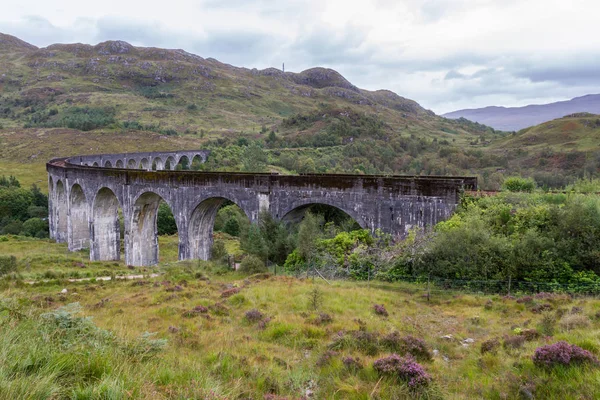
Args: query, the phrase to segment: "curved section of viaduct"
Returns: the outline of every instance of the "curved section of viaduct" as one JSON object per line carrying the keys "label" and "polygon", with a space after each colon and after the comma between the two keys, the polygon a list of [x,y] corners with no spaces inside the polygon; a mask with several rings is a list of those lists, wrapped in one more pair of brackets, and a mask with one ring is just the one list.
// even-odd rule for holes
{"label": "curved section of viaduct", "polygon": [[378,229],[396,236],[403,236],[414,226],[424,227],[448,218],[456,208],[461,190],[475,190],[477,185],[476,177],[431,177],[344,175],[309,175],[291,176],[271,174],[175,171],[177,164],[189,165],[206,161],[208,151],[192,151],[91,155],[51,160],[47,165],[49,177],[49,206],[50,236],[59,242],[67,242],[70,251],[90,248],[90,260],[120,260],[122,247],[126,264],[137,266],[148,266],[158,263],[158,243],[156,222],[159,204],[163,201],[170,206],[177,224],[179,239],[179,259],[210,259],[214,219],[220,206],[228,200],[238,205],[252,222],[256,222],[261,211],[269,212],[276,219],[292,220],[300,218],[311,204],[324,204],[339,208],[357,221],[360,226],[373,232]]}

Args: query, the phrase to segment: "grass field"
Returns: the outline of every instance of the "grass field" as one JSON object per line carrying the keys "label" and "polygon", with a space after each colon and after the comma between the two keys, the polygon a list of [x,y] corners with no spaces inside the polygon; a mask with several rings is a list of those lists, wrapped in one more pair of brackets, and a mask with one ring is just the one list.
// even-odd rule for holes
{"label": "grass field", "polygon": [[[600,369],[583,365],[546,369],[533,365],[532,356],[537,347],[564,339],[600,356],[600,300],[586,298],[574,299],[565,295],[539,296],[522,300],[510,297],[476,295],[436,290],[428,302],[423,286],[404,284],[313,281],[285,276],[243,276],[206,262],[176,262],[176,237],[160,238],[161,262],[157,267],[129,271],[122,263],[86,263],[85,252],[67,253],[64,245],[42,240],[13,237],[0,240],[0,253],[18,257],[18,271],[0,280],[0,398],[155,399],[207,398],[212,399],[325,399],[482,398],[503,399],[522,398],[593,399],[600,390]],[[417,351],[418,360],[432,378],[429,384],[413,391],[403,380],[379,375],[372,363],[395,352],[403,356],[407,349],[402,339],[409,335],[423,340],[426,347]],[[73,273],[94,275],[160,272],[162,277],[134,281],[68,282],[61,278]],[[491,341],[491,351],[482,354],[482,343],[498,338],[497,348]],[[376,314],[374,304],[383,305],[389,316]],[[81,308],[66,312],[60,308],[78,302]],[[51,279],[31,286],[26,279]]]}

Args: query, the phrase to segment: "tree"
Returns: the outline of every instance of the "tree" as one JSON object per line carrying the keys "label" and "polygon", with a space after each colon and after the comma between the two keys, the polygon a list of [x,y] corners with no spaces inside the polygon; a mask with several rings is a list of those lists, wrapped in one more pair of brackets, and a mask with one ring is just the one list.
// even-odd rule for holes
{"label": "tree", "polygon": [[280,265],[284,263],[289,253],[294,249],[295,245],[293,237],[284,222],[275,220],[268,211],[262,211],[259,216],[259,224],[260,230],[265,242],[269,243],[268,250],[268,260]]}
{"label": "tree", "polygon": [[255,255],[247,255],[242,261],[239,270],[241,272],[249,274],[253,274],[267,272],[264,261]]}
{"label": "tree", "polygon": [[165,203],[161,202],[159,206],[157,217],[157,230],[159,235],[172,235],[177,233],[177,225],[175,219],[169,206]]}
{"label": "tree", "polygon": [[43,220],[40,218],[31,218],[23,223],[22,228],[22,234],[26,236],[36,237],[40,238],[41,237],[46,237],[49,229],[47,220]]}
{"label": "tree", "polygon": [[241,238],[240,245],[243,250],[258,257],[262,260],[266,260],[268,257],[268,251],[269,251],[267,243],[263,237],[260,228],[257,224],[251,224],[245,233]]}
{"label": "tree", "polygon": [[316,242],[322,236],[321,227],[322,218],[309,212],[307,212],[299,226],[297,245],[299,255],[306,261],[311,261],[316,253]]}
{"label": "tree", "polygon": [[242,167],[243,171],[250,172],[261,172],[265,171],[268,159],[267,160],[267,155],[263,149],[256,142],[252,142],[251,144],[244,149],[242,156]]}
{"label": "tree", "polygon": [[28,208],[32,205],[33,197],[31,191],[18,187],[11,187],[7,188],[0,188],[0,218],[6,217],[5,216],[23,221],[28,218]]}
{"label": "tree", "polygon": [[42,193],[40,189],[36,184],[32,184],[31,187],[30,191],[33,197],[33,205],[40,207],[48,208],[48,196]]}

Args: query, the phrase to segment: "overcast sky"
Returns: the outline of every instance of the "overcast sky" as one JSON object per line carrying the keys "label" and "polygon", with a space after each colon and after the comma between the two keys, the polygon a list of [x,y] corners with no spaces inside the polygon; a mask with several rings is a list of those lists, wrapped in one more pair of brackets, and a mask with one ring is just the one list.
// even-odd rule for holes
{"label": "overcast sky", "polygon": [[600,0],[243,0],[181,0],[159,1],[107,0],[92,2],[77,0],[20,0],[3,2],[0,14],[0,32],[11,34],[40,47],[55,43],[96,43],[106,40],[122,39],[135,45],[183,49],[206,58],[211,57],[233,65],[253,68],[279,67],[285,62],[286,70],[298,72],[314,66],[335,68],[355,85],[370,90],[389,89],[438,113],[490,105],[519,106],[534,103],[544,103],[600,92]]}

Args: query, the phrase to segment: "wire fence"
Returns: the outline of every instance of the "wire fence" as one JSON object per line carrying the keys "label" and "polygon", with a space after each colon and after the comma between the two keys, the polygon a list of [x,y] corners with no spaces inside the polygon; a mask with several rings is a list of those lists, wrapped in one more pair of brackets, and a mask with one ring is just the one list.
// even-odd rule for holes
{"label": "wire fence", "polygon": [[402,282],[414,284],[419,288],[427,292],[456,291],[469,293],[510,295],[533,294],[545,292],[560,293],[583,296],[600,296],[600,282],[571,282],[567,283],[524,281],[510,279],[506,280],[472,280],[450,279],[417,275],[395,275],[391,277],[385,274],[383,269],[369,268],[355,270],[336,267],[322,266],[313,266],[301,271],[287,271],[280,267],[273,265],[269,267],[271,273],[278,275],[286,275],[301,278],[321,279],[325,281],[347,280],[374,282]]}

